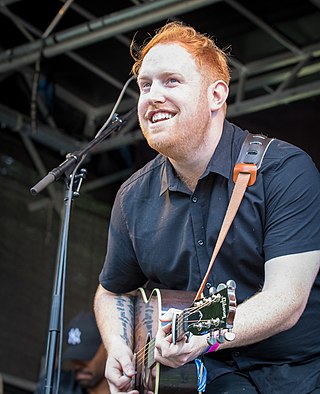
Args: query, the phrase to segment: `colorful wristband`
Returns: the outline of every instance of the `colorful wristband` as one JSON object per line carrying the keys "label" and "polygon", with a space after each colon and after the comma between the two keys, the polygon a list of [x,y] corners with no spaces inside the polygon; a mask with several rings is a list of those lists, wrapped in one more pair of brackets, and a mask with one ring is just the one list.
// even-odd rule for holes
{"label": "colorful wristband", "polygon": [[217,342],[213,345],[208,346],[208,347],[202,354],[210,353],[216,351],[218,348],[220,344],[218,343],[220,342]]}
{"label": "colorful wristband", "polygon": [[218,349],[219,345],[220,345],[219,342],[216,342],[214,345],[210,346],[206,349],[205,353],[209,353],[214,352]]}

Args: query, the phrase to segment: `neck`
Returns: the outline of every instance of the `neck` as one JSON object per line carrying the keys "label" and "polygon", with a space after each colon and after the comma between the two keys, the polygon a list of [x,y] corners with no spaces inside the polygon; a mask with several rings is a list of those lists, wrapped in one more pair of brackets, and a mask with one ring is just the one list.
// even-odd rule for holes
{"label": "neck", "polygon": [[173,163],[172,163],[175,168],[177,174],[181,181],[187,186],[190,191],[194,192],[197,185],[199,179],[204,170],[199,172],[196,174],[194,170],[187,175],[187,172],[189,171],[185,171],[177,166]]}
{"label": "neck", "polygon": [[187,157],[179,158],[180,159],[169,158],[170,161],[179,177],[192,192],[195,190],[197,184],[199,179],[204,172],[216,148],[221,137],[222,131],[222,127],[221,130],[216,131],[211,138],[200,146],[196,151],[188,152]]}

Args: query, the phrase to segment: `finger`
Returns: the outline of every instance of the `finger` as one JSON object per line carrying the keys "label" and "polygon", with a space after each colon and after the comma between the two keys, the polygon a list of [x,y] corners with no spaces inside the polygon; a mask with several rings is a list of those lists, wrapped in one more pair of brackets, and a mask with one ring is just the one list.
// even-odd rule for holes
{"label": "finger", "polygon": [[173,324],[167,324],[165,325],[164,325],[160,328],[162,328],[162,332],[166,335],[163,336],[165,336],[170,333],[171,333],[172,325]]}
{"label": "finger", "polygon": [[132,377],[134,376],[135,372],[133,367],[132,362],[125,357],[125,362],[122,367],[120,360],[109,357],[107,361],[106,370],[106,376],[109,382],[114,389],[114,393],[122,392],[126,392],[132,389]]}
{"label": "finger", "polygon": [[[109,385],[109,388],[110,394],[139,394],[139,391],[137,390],[123,391],[119,391],[117,388],[114,390],[111,389]],[[152,394],[154,394],[153,392]]]}
{"label": "finger", "polygon": [[127,378],[131,379],[133,378],[135,374],[135,370],[131,362],[124,365],[123,370],[123,376],[127,377]]}
{"label": "finger", "polygon": [[162,316],[160,318],[161,321],[166,322],[171,321],[173,316],[176,314],[180,314],[182,310],[174,308],[170,308],[165,312],[164,312]]}
{"label": "finger", "polygon": [[131,391],[135,391],[136,390],[132,390],[132,379],[128,377],[124,376],[122,376],[114,383],[113,384],[110,380],[109,383],[110,393],[112,394],[119,393],[123,393],[121,392],[128,393],[131,389]]}
{"label": "finger", "polygon": [[108,358],[107,362],[107,369],[109,369],[112,375],[117,377],[120,378],[124,376],[130,379],[134,376],[135,372],[134,366],[130,356],[124,353],[117,359],[110,359],[110,363]]}

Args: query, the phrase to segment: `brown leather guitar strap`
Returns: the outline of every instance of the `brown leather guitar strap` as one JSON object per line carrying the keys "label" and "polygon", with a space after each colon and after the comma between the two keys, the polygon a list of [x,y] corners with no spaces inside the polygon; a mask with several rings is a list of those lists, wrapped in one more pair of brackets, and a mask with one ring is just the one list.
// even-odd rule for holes
{"label": "brown leather guitar strap", "polygon": [[216,243],[207,271],[194,300],[196,301],[203,297],[203,292],[217,255],[221,247],[231,225],[239,207],[247,187],[253,185],[256,180],[257,171],[260,167],[265,153],[273,139],[267,137],[262,134],[250,134],[249,132],[242,146],[241,150],[234,168],[233,176],[233,180],[235,184],[225,216]]}

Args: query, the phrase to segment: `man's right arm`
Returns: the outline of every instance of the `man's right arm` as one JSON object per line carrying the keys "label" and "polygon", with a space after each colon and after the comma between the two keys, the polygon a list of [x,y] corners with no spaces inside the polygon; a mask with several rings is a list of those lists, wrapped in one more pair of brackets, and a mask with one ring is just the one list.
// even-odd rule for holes
{"label": "man's right arm", "polygon": [[133,344],[134,322],[134,298],[132,293],[128,294],[115,294],[105,289],[99,284],[94,301],[94,307],[97,323],[102,339],[107,351],[106,378],[108,379],[111,393],[118,393],[122,392],[137,393],[137,391],[130,391],[132,379],[134,375],[133,355],[132,350]]}

